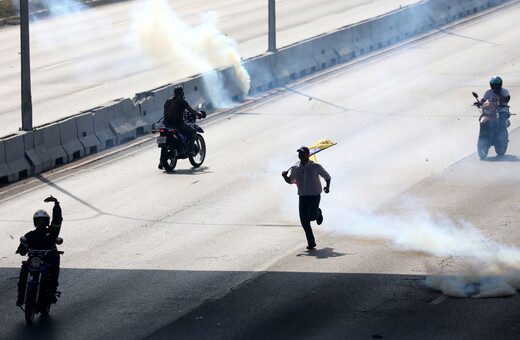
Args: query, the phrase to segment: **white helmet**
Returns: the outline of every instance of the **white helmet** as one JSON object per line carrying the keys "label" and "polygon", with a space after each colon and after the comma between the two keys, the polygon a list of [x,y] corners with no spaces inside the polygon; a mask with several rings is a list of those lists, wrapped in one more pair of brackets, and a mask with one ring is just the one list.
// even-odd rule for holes
{"label": "white helmet", "polygon": [[50,221],[50,217],[48,213],[44,210],[42,210],[40,209],[35,212],[33,216],[33,221],[34,221],[38,218],[46,218],[47,220],[47,225],[48,225]]}

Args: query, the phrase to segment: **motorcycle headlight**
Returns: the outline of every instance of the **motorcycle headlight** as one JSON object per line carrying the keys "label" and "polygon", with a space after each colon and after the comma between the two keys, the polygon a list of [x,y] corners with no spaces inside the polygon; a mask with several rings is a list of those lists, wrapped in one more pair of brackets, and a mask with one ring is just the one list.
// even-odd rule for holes
{"label": "motorcycle headlight", "polygon": [[29,262],[30,269],[35,269],[33,270],[40,269],[42,263],[41,259],[37,257],[34,257],[30,259]]}

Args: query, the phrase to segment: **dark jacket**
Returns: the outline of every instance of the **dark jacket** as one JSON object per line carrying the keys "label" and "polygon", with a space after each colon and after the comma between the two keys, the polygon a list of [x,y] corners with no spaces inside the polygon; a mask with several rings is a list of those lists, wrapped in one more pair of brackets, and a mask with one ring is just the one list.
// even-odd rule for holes
{"label": "dark jacket", "polygon": [[50,226],[43,228],[37,228],[25,234],[26,243],[20,243],[20,245],[17,252],[24,256],[27,252],[27,249],[39,249],[41,250],[54,249],[56,240],[59,235],[61,228],[62,221],[63,221],[61,208],[58,202],[56,202],[53,208],[52,216],[52,220]]}
{"label": "dark jacket", "polygon": [[181,98],[170,98],[165,101],[164,107],[164,123],[167,125],[182,125],[184,122],[184,113],[186,109],[187,109],[189,105],[185,99]]}

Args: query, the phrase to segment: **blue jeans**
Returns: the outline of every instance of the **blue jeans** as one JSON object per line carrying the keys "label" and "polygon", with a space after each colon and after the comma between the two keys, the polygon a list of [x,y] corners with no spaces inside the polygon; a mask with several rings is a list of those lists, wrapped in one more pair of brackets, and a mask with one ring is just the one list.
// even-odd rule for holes
{"label": "blue jeans", "polygon": [[311,221],[315,221],[317,219],[319,212],[320,195],[315,195],[311,196],[299,196],[299,215],[301,224],[305,232],[307,240],[309,246],[316,246],[315,240],[310,223]]}

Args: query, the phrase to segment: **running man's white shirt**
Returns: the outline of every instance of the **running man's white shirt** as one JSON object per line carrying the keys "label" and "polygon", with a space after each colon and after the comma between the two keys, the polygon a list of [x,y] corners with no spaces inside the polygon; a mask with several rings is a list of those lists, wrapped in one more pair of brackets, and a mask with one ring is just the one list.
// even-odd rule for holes
{"label": "running man's white shirt", "polygon": [[298,189],[298,195],[303,196],[307,196],[320,195],[322,191],[322,187],[320,179],[320,175],[325,180],[330,180],[331,177],[321,164],[309,160],[305,165],[299,163],[291,168],[291,171],[289,177],[291,182],[295,181],[297,185]]}

